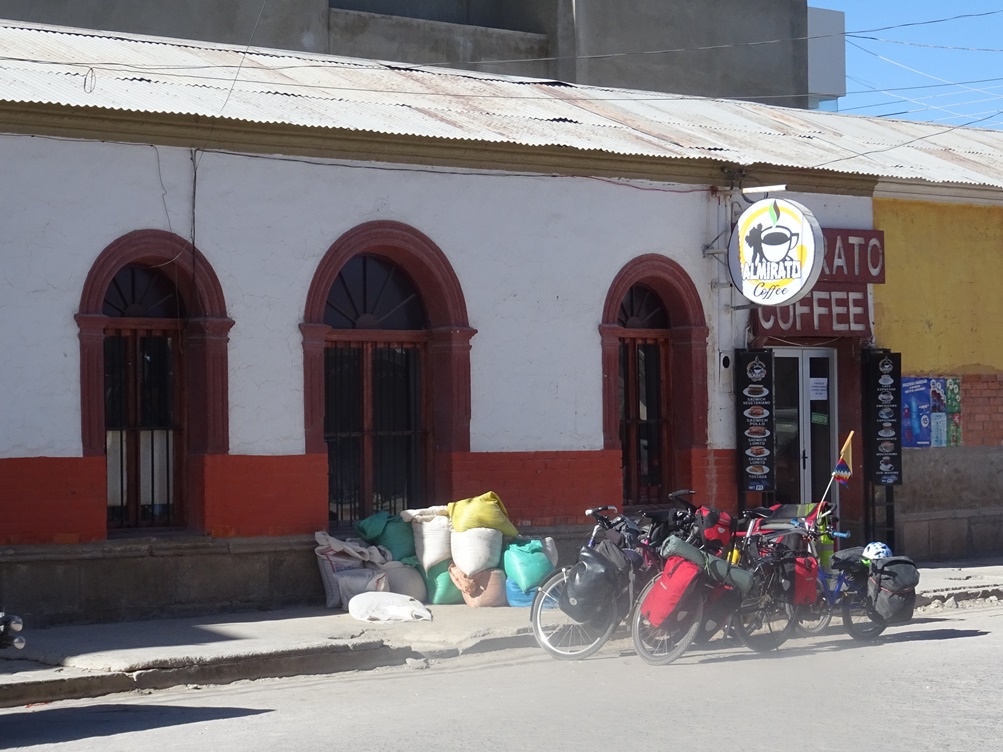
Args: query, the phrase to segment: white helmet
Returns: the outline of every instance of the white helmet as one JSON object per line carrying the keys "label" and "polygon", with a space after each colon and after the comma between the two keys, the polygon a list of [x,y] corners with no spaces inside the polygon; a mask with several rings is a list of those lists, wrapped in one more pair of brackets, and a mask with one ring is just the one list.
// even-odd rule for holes
{"label": "white helmet", "polygon": [[872,542],[866,545],[862,553],[862,557],[869,560],[873,560],[880,559],[892,556],[892,551],[884,542]]}

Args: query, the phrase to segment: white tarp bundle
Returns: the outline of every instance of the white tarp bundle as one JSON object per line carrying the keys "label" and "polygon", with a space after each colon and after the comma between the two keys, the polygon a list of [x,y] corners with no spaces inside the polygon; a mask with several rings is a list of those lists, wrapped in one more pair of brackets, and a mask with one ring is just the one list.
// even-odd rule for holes
{"label": "white tarp bundle", "polygon": [[352,597],[348,604],[348,613],[358,620],[370,622],[432,621],[432,613],[419,601],[404,594],[388,592],[364,592]]}

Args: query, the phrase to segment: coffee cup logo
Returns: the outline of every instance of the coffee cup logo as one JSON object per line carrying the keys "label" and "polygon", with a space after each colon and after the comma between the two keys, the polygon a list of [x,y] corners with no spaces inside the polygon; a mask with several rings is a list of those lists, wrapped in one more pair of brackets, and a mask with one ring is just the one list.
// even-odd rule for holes
{"label": "coffee cup logo", "polygon": [[811,290],[820,275],[824,253],[824,239],[819,225],[809,210],[793,201],[778,199],[768,199],[755,203],[742,214],[733,232],[729,249],[729,267],[734,283],[746,298],[759,305],[785,305],[797,301]]}
{"label": "coffee cup logo", "polygon": [[747,374],[751,381],[756,382],[762,381],[767,376],[767,369],[757,355],[754,360],[747,366]]}

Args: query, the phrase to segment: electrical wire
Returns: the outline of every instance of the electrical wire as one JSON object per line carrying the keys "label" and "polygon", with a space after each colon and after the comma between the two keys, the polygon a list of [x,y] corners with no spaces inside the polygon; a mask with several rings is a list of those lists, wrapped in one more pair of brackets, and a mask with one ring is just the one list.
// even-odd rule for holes
{"label": "electrical wire", "polygon": [[[867,54],[875,57],[887,63],[924,77],[943,83],[952,83],[945,79],[924,72],[906,65],[874,52],[852,41],[848,41],[847,43]],[[953,84],[964,90],[984,94],[988,93],[986,90],[961,84]],[[944,111],[956,116],[964,117],[964,115],[948,110],[945,108],[934,105],[933,107]],[[996,98],[1003,98],[1003,97],[993,97]]]}

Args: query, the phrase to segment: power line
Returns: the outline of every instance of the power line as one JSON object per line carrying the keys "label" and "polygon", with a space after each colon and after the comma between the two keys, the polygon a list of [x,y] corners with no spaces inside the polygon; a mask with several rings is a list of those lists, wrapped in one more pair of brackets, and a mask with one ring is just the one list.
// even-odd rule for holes
{"label": "power line", "polygon": [[[915,74],[920,75],[933,80],[947,83],[944,79],[932,75],[890,59],[886,57],[873,52],[849,40],[847,43],[858,49],[883,61],[901,68]],[[958,113],[957,111],[944,106],[934,104],[926,107],[927,110],[939,110],[955,117],[966,117],[971,116]],[[963,85],[962,90],[983,94],[987,94],[987,90],[964,86]],[[898,99],[910,102],[914,104],[922,104],[919,100],[914,99],[900,95],[895,95]],[[1003,97],[998,96],[994,96],[990,99],[999,99]]]}
{"label": "power line", "polygon": [[907,40],[897,40],[878,37],[865,36],[855,33],[847,33],[847,38],[859,39],[869,41],[873,41],[891,44],[941,50],[987,53],[998,53],[1003,52],[1003,48],[987,48],[965,47],[906,41]]}
{"label": "power line", "polygon": [[526,62],[540,62],[578,60],[591,60],[640,55],[660,55],[686,52],[705,51],[813,40],[873,33],[882,31],[943,23],[964,19],[984,17],[1003,14],[1003,9],[971,14],[961,14],[944,18],[898,24],[850,32],[812,35],[726,44],[629,52],[609,53],[578,56],[562,56],[499,60],[486,60],[455,62],[445,62],[428,64],[432,67],[446,67],[469,64],[475,62],[480,65],[507,64]]}

